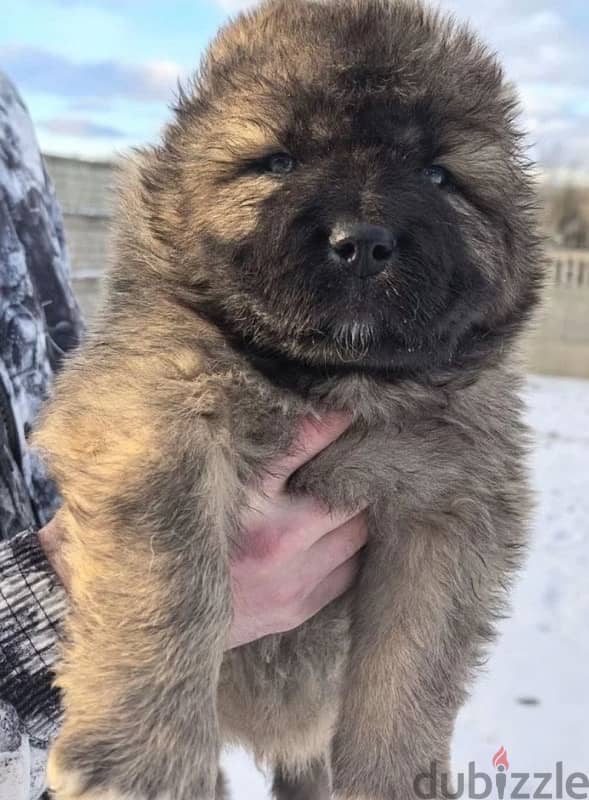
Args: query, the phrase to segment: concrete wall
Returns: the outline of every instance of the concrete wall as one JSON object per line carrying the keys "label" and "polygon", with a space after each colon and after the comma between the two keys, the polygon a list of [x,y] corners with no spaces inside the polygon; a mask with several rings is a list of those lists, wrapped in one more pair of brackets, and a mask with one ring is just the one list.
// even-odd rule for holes
{"label": "concrete wall", "polygon": [[[86,315],[91,318],[98,302],[100,282],[108,256],[108,233],[113,205],[113,189],[117,168],[113,163],[83,161],[47,156],[46,162],[62,206],[72,265],[72,275],[74,286]],[[537,318],[533,334],[527,344],[526,353],[531,369],[536,372],[589,378],[589,250],[556,250],[549,253],[550,264],[545,303]]]}

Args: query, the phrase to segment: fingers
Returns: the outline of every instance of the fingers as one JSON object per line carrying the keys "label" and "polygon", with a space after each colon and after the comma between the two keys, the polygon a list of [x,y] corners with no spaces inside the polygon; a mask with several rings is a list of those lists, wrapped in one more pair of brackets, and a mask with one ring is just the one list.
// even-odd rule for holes
{"label": "fingers", "polygon": [[[366,513],[361,512],[326,534],[309,548],[301,547],[301,536],[285,534],[279,537],[262,537],[266,544],[260,545],[258,536],[250,537],[248,548],[231,560],[231,574],[234,617],[227,647],[231,648],[269,634],[284,632],[300,626],[324,606],[350,587],[357,573],[359,561],[358,553],[368,540]],[[284,549],[284,541],[289,542],[290,553]],[[275,542],[269,547],[265,546],[271,541]]]}
{"label": "fingers", "polygon": [[357,577],[360,563],[359,557],[357,555],[339,566],[326,577],[304,601],[304,621],[312,617],[327,605],[352,587]]}
{"label": "fingers", "polygon": [[316,587],[308,594],[303,603],[304,617],[309,618],[350,588],[357,577],[360,561],[358,553],[367,542],[368,533],[365,513],[360,513],[337,529],[329,533],[310,548],[305,557],[305,566],[308,571],[308,584]]}
{"label": "fingers", "polygon": [[[313,498],[287,498],[277,504],[274,513],[281,522],[274,525],[275,532],[280,529],[281,533],[276,535],[274,542],[277,557],[284,559],[291,559],[299,554],[304,556],[307,563],[313,557],[309,551],[332,533],[333,537],[325,542],[320,550],[316,552],[317,556],[329,553],[333,555],[338,546],[339,539],[336,534],[345,526],[352,522],[364,511],[363,507],[349,511],[328,511]],[[355,532],[354,524],[350,528],[346,527],[344,533],[344,543]],[[255,547],[255,542],[250,542],[251,546]]]}
{"label": "fingers", "polygon": [[314,585],[319,583],[339,566],[354,556],[366,543],[368,534],[365,514],[361,513],[355,516],[336,529],[325,535],[314,544],[302,555],[303,565],[309,585]]}
{"label": "fingers", "polygon": [[66,590],[69,589],[69,572],[63,558],[64,536],[64,531],[59,521],[58,517],[54,517],[48,524],[37,533],[38,540],[49,562]]}
{"label": "fingers", "polygon": [[272,496],[282,491],[287,480],[296,470],[306,463],[336,440],[350,425],[352,420],[351,415],[341,412],[333,412],[320,419],[308,416],[303,419],[289,453],[272,463],[267,469],[267,478],[263,481],[262,491],[267,496]]}

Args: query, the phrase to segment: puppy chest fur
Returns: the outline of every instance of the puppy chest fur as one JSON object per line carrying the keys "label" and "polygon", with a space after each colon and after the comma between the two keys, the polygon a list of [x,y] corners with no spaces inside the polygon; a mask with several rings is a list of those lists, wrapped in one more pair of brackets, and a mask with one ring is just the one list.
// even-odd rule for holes
{"label": "puppy chest fur", "polygon": [[[385,386],[352,379],[336,386],[324,399],[324,407],[353,408],[358,419],[346,435],[292,477],[291,491],[311,494],[330,507],[355,509],[368,502],[370,542],[364,578],[375,597],[372,602],[362,585],[293,633],[268,638],[226,656],[219,700],[228,739],[242,743],[268,762],[303,764],[328,749],[349,687],[346,675],[351,637],[350,623],[376,635],[379,612],[388,616],[381,622],[403,647],[403,635],[420,638],[422,649],[412,655],[411,672],[427,673],[431,647],[434,640],[452,634],[454,647],[469,651],[473,668],[491,634],[490,617],[503,611],[504,599],[498,585],[491,591],[483,589],[493,571],[506,578],[518,563],[523,540],[521,525],[527,510],[527,488],[520,462],[524,433],[510,372],[498,371],[477,387],[430,388],[427,392],[417,385]],[[250,466],[267,463],[268,453],[262,443],[260,455],[252,441],[274,445],[286,423],[281,407],[272,425],[272,414],[258,418],[259,431],[243,446]],[[448,652],[447,674],[436,675],[437,691],[431,696],[432,710],[439,703],[460,703],[463,693],[455,687],[455,666]],[[391,684],[381,687],[383,703],[388,704],[387,694],[409,688],[395,684],[393,660],[389,662]],[[450,609],[460,623],[454,631],[444,631]],[[391,589],[390,605],[379,596]],[[472,584],[464,585],[460,572],[469,575]]]}

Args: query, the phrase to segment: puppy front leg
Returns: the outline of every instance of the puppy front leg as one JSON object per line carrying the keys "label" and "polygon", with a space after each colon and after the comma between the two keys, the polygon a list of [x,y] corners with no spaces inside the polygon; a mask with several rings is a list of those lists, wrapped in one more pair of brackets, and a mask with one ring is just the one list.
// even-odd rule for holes
{"label": "puppy front leg", "polygon": [[[482,645],[492,634],[491,616],[501,605],[502,580],[515,565],[513,540],[522,537],[515,520],[510,536],[495,529],[487,513],[476,519],[452,517],[447,529],[435,518],[399,519],[394,547],[390,538],[377,532],[370,543],[357,594],[348,679],[333,746],[332,760],[335,797],[339,800],[414,800],[417,796],[442,797],[453,788],[449,773],[450,744],[456,715],[464,699],[468,679],[480,656]],[[431,765],[436,762],[437,779],[430,787]]]}
{"label": "puppy front leg", "polygon": [[206,464],[196,475],[190,468],[195,456],[184,458],[180,445],[170,459],[158,454],[164,466],[142,477],[142,489],[128,484],[112,486],[106,494],[118,499],[96,509],[96,514],[82,526],[66,511],[64,518],[70,542],[67,557],[72,573],[72,611],[67,630],[67,642],[58,682],[64,692],[64,725],[50,756],[49,782],[56,800],[214,800],[218,774],[219,738],[216,704],[217,682],[231,615],[223,513]]}

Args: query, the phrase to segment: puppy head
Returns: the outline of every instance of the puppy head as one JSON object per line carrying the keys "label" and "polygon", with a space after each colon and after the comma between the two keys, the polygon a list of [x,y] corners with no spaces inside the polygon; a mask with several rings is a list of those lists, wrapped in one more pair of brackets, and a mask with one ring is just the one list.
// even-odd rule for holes
{"label": "puppy head", "polygon": [[521,324],[536,298],[540,270],[530,204],[531,193],[513,121],[517,105],[496,61],[471,32],[407,0],[271,0],[226,26],[212,45],[190,90],[183,93],[162,145],[146,154],[143,169],[143,196],[152,230],[167,252],[162,276],[185,300],[211,316],[249,346],[278,353],[310,365],[420,371],[486,357],[500,350]]}

